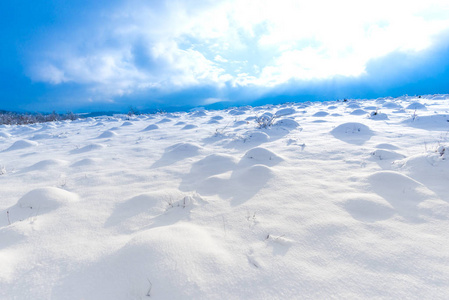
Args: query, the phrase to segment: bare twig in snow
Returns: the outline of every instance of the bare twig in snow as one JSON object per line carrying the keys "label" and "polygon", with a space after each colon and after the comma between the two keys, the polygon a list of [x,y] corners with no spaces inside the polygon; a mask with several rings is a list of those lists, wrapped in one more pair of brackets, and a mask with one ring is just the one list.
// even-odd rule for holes
{"label": "bare twig in snow", "polygon": [[152,288],[152,284],[150,280],[148,279],[147,279],[150,285],[150,286],[146,295],[147,297],[151,297],[151,293],[150,295]]}

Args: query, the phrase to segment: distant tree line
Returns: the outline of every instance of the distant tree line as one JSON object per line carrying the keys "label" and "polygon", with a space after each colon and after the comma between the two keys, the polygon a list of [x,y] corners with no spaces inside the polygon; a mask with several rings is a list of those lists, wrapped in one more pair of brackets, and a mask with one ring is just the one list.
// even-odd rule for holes
{"label": "distant tree line", "polygon": [[19,125],[39,123],[68,120],[75,120],[79,118],[79,116],[71,112],[69,112],[62,114],[57,113],[54,111],[48,114],[36,113],[32,114],[28,113],[21,113],[4,111],[0,110],[0,125],[6,124],[7,125]]}

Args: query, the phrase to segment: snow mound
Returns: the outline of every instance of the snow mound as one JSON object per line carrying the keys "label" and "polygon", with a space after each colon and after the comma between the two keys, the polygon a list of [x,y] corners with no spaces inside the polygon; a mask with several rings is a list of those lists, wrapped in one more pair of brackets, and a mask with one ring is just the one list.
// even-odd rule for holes
{"label": "snow mound", "polygon": [[10,146],[10,147],[3,151],[11,151],[24,149],[37,146],[38,144],[37,142],[26,140],[19,140],[15,142]]}
{"label": "snow mound", "polygon": [[[256,164],[238,173],[236,173],[236,179],[240,185],[244,185],[252,188],[255,187],[261,188],[268,180],[268,179],[272,177],[272,171],[270,167],[262,164]],[[259,163],[264,163],[263,161]]]}
{"label": "snow mound", "polygon": [[177,144],[170,146],[166,148],[166,153],[170,153],[169,154],[174,156],[178,156],[178,155],[182,157],[194,156],[198,154],[202,148],[201,146],[191,143],[177,143]]}
{"label": "snow mound", "polygon": [[396,152],[391,150],[377,149],[370,154],[377,159],[382,160],[396,160],[405,158],[405,156]]}
{"label": "snow mound", "polygon": [[278,120],[273,126],[277,126],[286,128],[290,129],[294,129],[300,126],[299,123],[292,119],[280,119],[282,120]]}
{"label": "snow mound", "polygon": [[19,199],[17,205],[22,208],[41,209],[52,210],[69,203],[76,202],[79,200],[78,195],[72,193],[65,190],[53,187],[46,187],[32,190]]}
{"label": "snow mound", "polygon": [[38,130],[41,131],[45,131],[49,129],[53,129],[56,128],[55,124],[51,123],[44,123],[46,124],[42,124],[42,127]]}
{"label": "snow mound", "polygon": [[80,159],[82,160],[77,161],[70,165],[72,167],[82,167],[98,165],[101,161],[100,159],[86,158],[84,159]]}
{"label": "snow mound", "polygon": [[394,102],[386,102],[382,104],[383,109],[384,108],[393,109],[400,109],[404,108],[399,104]]}
{"label": "snow mound", "polygon": [[252,149],[251,149],[245,153],[242,159],[242,161],[249,162],[253,164],[259,164],[274,165],[284,160],[279,156],[273,152],[265,148],[261,147],[257,147]]}
{"label": "snow mound", "polygon": [[376,120],[387,120],[389,119],[387,115],[388,114],[377,112],[371,112],[368,117],[369,119]]}
{"label": "snow mound", "polygon": [[[105,226],[111,226],[126,222],[129,231],[133,228],[139,228],[145,225],[148,225],[149,218],[151,218],[163,214],[169,205],[176,201],[176,199],[182,199],[184,195],[180,191],[164,190],[145,193],[135,196],[130,199],[116,205],[113,212],[107,221]],[[128,223],[132,222],[132,224]]]}
{"label": "snow mound", "polygon": [[289,115],[296,113],[296,110],[293,108],[283,108],[285,109],[281,109],[277,111],[276,110],[275,116],[279,117]]}
{"label": "snow mound", "polygon": [[70,153],[74,154],[78,154],[102,149],[106,147],[102,144],[93,143],[85,146],[81,148],[71,150]]}
{"label": "snow mound", "polygon": [[211,154],[193,164],[190,171],[190,175],[199,175],[203,177],[207,177],[218,174],[226,172],[233,169],[236,164],[236,160],[233,156],[222,154]]}
{"label": "snow mound", "polygon": [[131,126],[135,124],[129,121],[125,121],[121,126]]}
{"label": "snow mound", "polygon": [[0,227],[4,226],[28,219],[32,222],[35,217],[49,212],[79,200],[78,195],[55,187],[45,187],[32,190],[19,199],[15,205],[6,210],[7,219],[0,218]]}
{"label": "snow mound", "polygon": [[375,146],[375,147],[379,149],[394,150],[398,150],[399,148],[397,146],[387,143],[382,143]]}
{"label": "snow mound", "polygon": [[117,136],[117,132],[116,134],[115,132],[111,130],[108,130],[104,132],[97,137],[97,139],[110,138],[116,137]]}
{"label": "snow mound", "polygon": [[46,159],[48,160],[44,160],[40,161],[33,165],[27,168],[26,167],[26,171],[36,171],[47,170],[63,166],[67,165],[67,161],[63,160],[55,159]]}
{"label": "snow mound", "polygon": [[312,115],[314,117],[323,117],[329,115],[329,113],[325,111],[319,111]]}
{"label": "snow mound", "polygon": [[355,109],[360,108],[360,105],[359,105],[355,103],[351,103],[347,105],[347,108]]}
{"label": "snow mound", "polygon": [[350,122],[341,124],[335,128],[330,132],[334,137],[345,142],[352,144],[357,144],[359,145],[364,143],[372,137],[373,133],[369,127],[363,124],[354,122]]}
{"label": "snow mound", "polygon": [[419,110],[427,110],[426,106],[425,105],[418,102],[414,102],[412,103],[406,107],[406,109]]}
{"label": "snow mound", "polygon": [[258,164],[250,165],[239,163],[232,171],[207,177],[203,180],[194,180],[192,183],[187,181],[183,183],[185,188],[189,190],[194,190],[203,195],[211,196],[212,195],[217,195],[222,199],[226,199],[231,201],[231,205],[238,205],[250,199],[262,189],[266,187],[267,182],[274,176],[270,167],[265,164]]}
{"label": "snow mound", "polygon": [[145,128],[141,131],[149,131],[159,129],[159,125],[158,127],[156,124],[153,124],[149,125]]}
{"label": "snow mound", "polygon": [[413,127],[430,130],[449,130],[449,115],[437,114],[435,115],[423,116],[419,116],[411,117],[402,122],[403,123],[412,127]]}
{"label": "snow mound", "polygon": [[417,181],[406,175],[392,171],[380,171],[368,176],[367,181],[370,186],[370,190],[382,197],[392,205],[397,213],[406,221],[416,223],[422,223],[426,218],[449,220],[449,206],[447,202],[440,199],[437,194],[422,183]]}
{"label": "snow mound", "polygon": [[165,148],[164,153],[160,159],[153,163],[152,168],[156,168],[166,166],[172,164],[190,157],[193,157],[197,155],[204,149],[200,146],[192,143],[178,143]]}
{"label": "snow mound", "polygon": [[397,172],[391,171],[380,171],[370,175],[367,179],[371,190],[383,198],[391,204],[399,214],[401,214],[406,219],[415,221],[420,218],[420,214],[423,212],[420,208],[420,204],[425,201],[437,200],[439,198],[434,193],[421,183],[407,176]]}
{"label": "snow mound", "polygon": [[156,123],[158,123],[159,124],[171,122],[172,120],[168,118],[165,118],[163,119]]}
{"label": "snow mound", "polygon": [[182,128],[180,129],[183,130],[188,130],[196,128],[198,128],[198,127],[197,125],[189,124],[187,125],[186,125]]}
{"label": "snow mound", "polygon": [[360,196],[354,199],[349,199],[344,202],[343,206],[346,211],[351,214],[354,219],[364,222],[374,222],[388,219],[392,217],[395,213],[394,208],[386,201],[382,198],[370,195],[368,196]]}
{"label": "snow mound", "polygon": [[357,109],[353,111],[349,114],[354,115],[363,115],[367,114],[367,111],[366,111],[362,109]]}
{"label": "snow mound", "polygon": [[242,115],[245,114],[245,111],[237,110],[238,109],[235,109],[231,110],[227,113],[234,116],[238,115]]}
{"label": "snow mound", "polygon": [[[56,287],[52,294],[56,298],[64,298],[68,290],[70,290],[72,299],[136,299],[145,298],[166,299],[213,299],[224,293],[230,296],[226,291],[220,291],[223,282],[217,278],[217,274],[224,274],[237,267],[232,256],[226,250],[224,242],[215,237],[204,228],[187,222],[182,222],[177,224],[152,228],[134,235],[126,245],[114,253],[80,271],[71,278],[67,278],[63,285]],[[93,285],[90,277],[84,275],[87,273],[102,274],[98,281],[99,285]],[[70,289],[74,281],[78,284],[76,289]],[[227,286],[231,289],[231,282]],[[167,272],[161,270],[172,270]]]}
{"label": "snow mound", "polygon": [[[406,158],[395,162],[400,167],[408,170],[412,174],[416,177],[424,177],[428,176],[429,178],[434,176],[439,177],[449,177],[449,169],[445,169],[449,164],[449,163],[446,159],[446,147],[443,147],[444,151],[441,150],[439,146],[434,152],[418,154]],[[437,151],[440,150],[441,152]]]}
{"label": "snow mound", "polygon": [[196,117],[194,118],[199,117],[204,117],[208,115],[203,111],[198,111],[194,112],[192,115],[191,113],[191,117]]}
{"label": "snow mound", "polygon": [[3,132],[0,131],[0,138],[10,138],[11,136],[11,134]]}
{"label": "snow mound", "polygon": [[248,132],[244,138],[244,140],[243,138],[244,143],[254,143],[261,144],[266,142],[269,140],[269,136],[264,132],[256,131],[252,132]]}

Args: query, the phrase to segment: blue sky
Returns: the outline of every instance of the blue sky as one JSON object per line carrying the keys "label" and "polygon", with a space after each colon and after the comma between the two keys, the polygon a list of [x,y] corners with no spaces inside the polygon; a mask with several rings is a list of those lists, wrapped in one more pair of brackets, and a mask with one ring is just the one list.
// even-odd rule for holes
{"label": "blue sky", "polygon": [[126,110],[130,105],[142,109],[214,105],[218,106],[357,98],[422,94],[449,93],[449,2],[437,0],[421,1],[378,1],[224,0],[220,1],[202,0],[61,1],[55,0],[27,1],[1,1],[0,9],[0,109],[35,111],[56,111]]}

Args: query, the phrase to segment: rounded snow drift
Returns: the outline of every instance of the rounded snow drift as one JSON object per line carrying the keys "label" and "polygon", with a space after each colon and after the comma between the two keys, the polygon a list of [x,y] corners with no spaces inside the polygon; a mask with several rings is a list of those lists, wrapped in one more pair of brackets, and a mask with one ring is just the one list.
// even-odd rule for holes
{"label": "rounded snow drift", "polygon": [[3,151],[11,151],[23,149],[33,147],[38,145],[38,143],[33,141],[25,140],[19,140],[15,142],[15,143],[5,150]]}
{"label": "rounded snow drift", "polygon": [[68,203],[75,202],[79,200],[78,195],[72,193],[65,190],[53,187],[46,187],[32,190],[19,199],[17,205],[22,208],[28,208],[45,209],[50,210],[55,209]]}
{"label": "rounded snow drift", "polygon": [[242,159],[242,161],[248,162],[252,162],[253,164],[257,164],[274,165],[282,161],[283,161],[283,159],[273,152],[265,148],[260,147],[256,147],[247,151]]}
{"label": "rounded snow drift", "polygon": [[98,139],[107,138],[111,138],[117,136],[117,135],[114,131],[108,130],[104,132],[97,137]]}
{"label": "rounded snow drift", "polygon": [[278,121],[274,124],[274,126],[278,126],[292,129],[296,128],[300,126],[295,120],[291,119],[282,119]]}
{"label": "rounded snow drift", "polygon": [[353,144],[362,144],[366,141],[370,139],[373,133],[369,127],[363,124],[354,122],[349,122],[341,124],[335,128],[330,132],[334,137],[345,142]]}
{"label": "rounded snow drift", "polygon": [[148,125],[144,130],[143,128],[143,131],[147,131],[159,129],[159,125],[158,127],[156,124],[150,124],[152,125]]}
{"label": "rounded snow drift", "polygon": [[406,109],[421,110],[427,110],[426,106],[418,102],[414,102],[412,103],[406,107]]}

